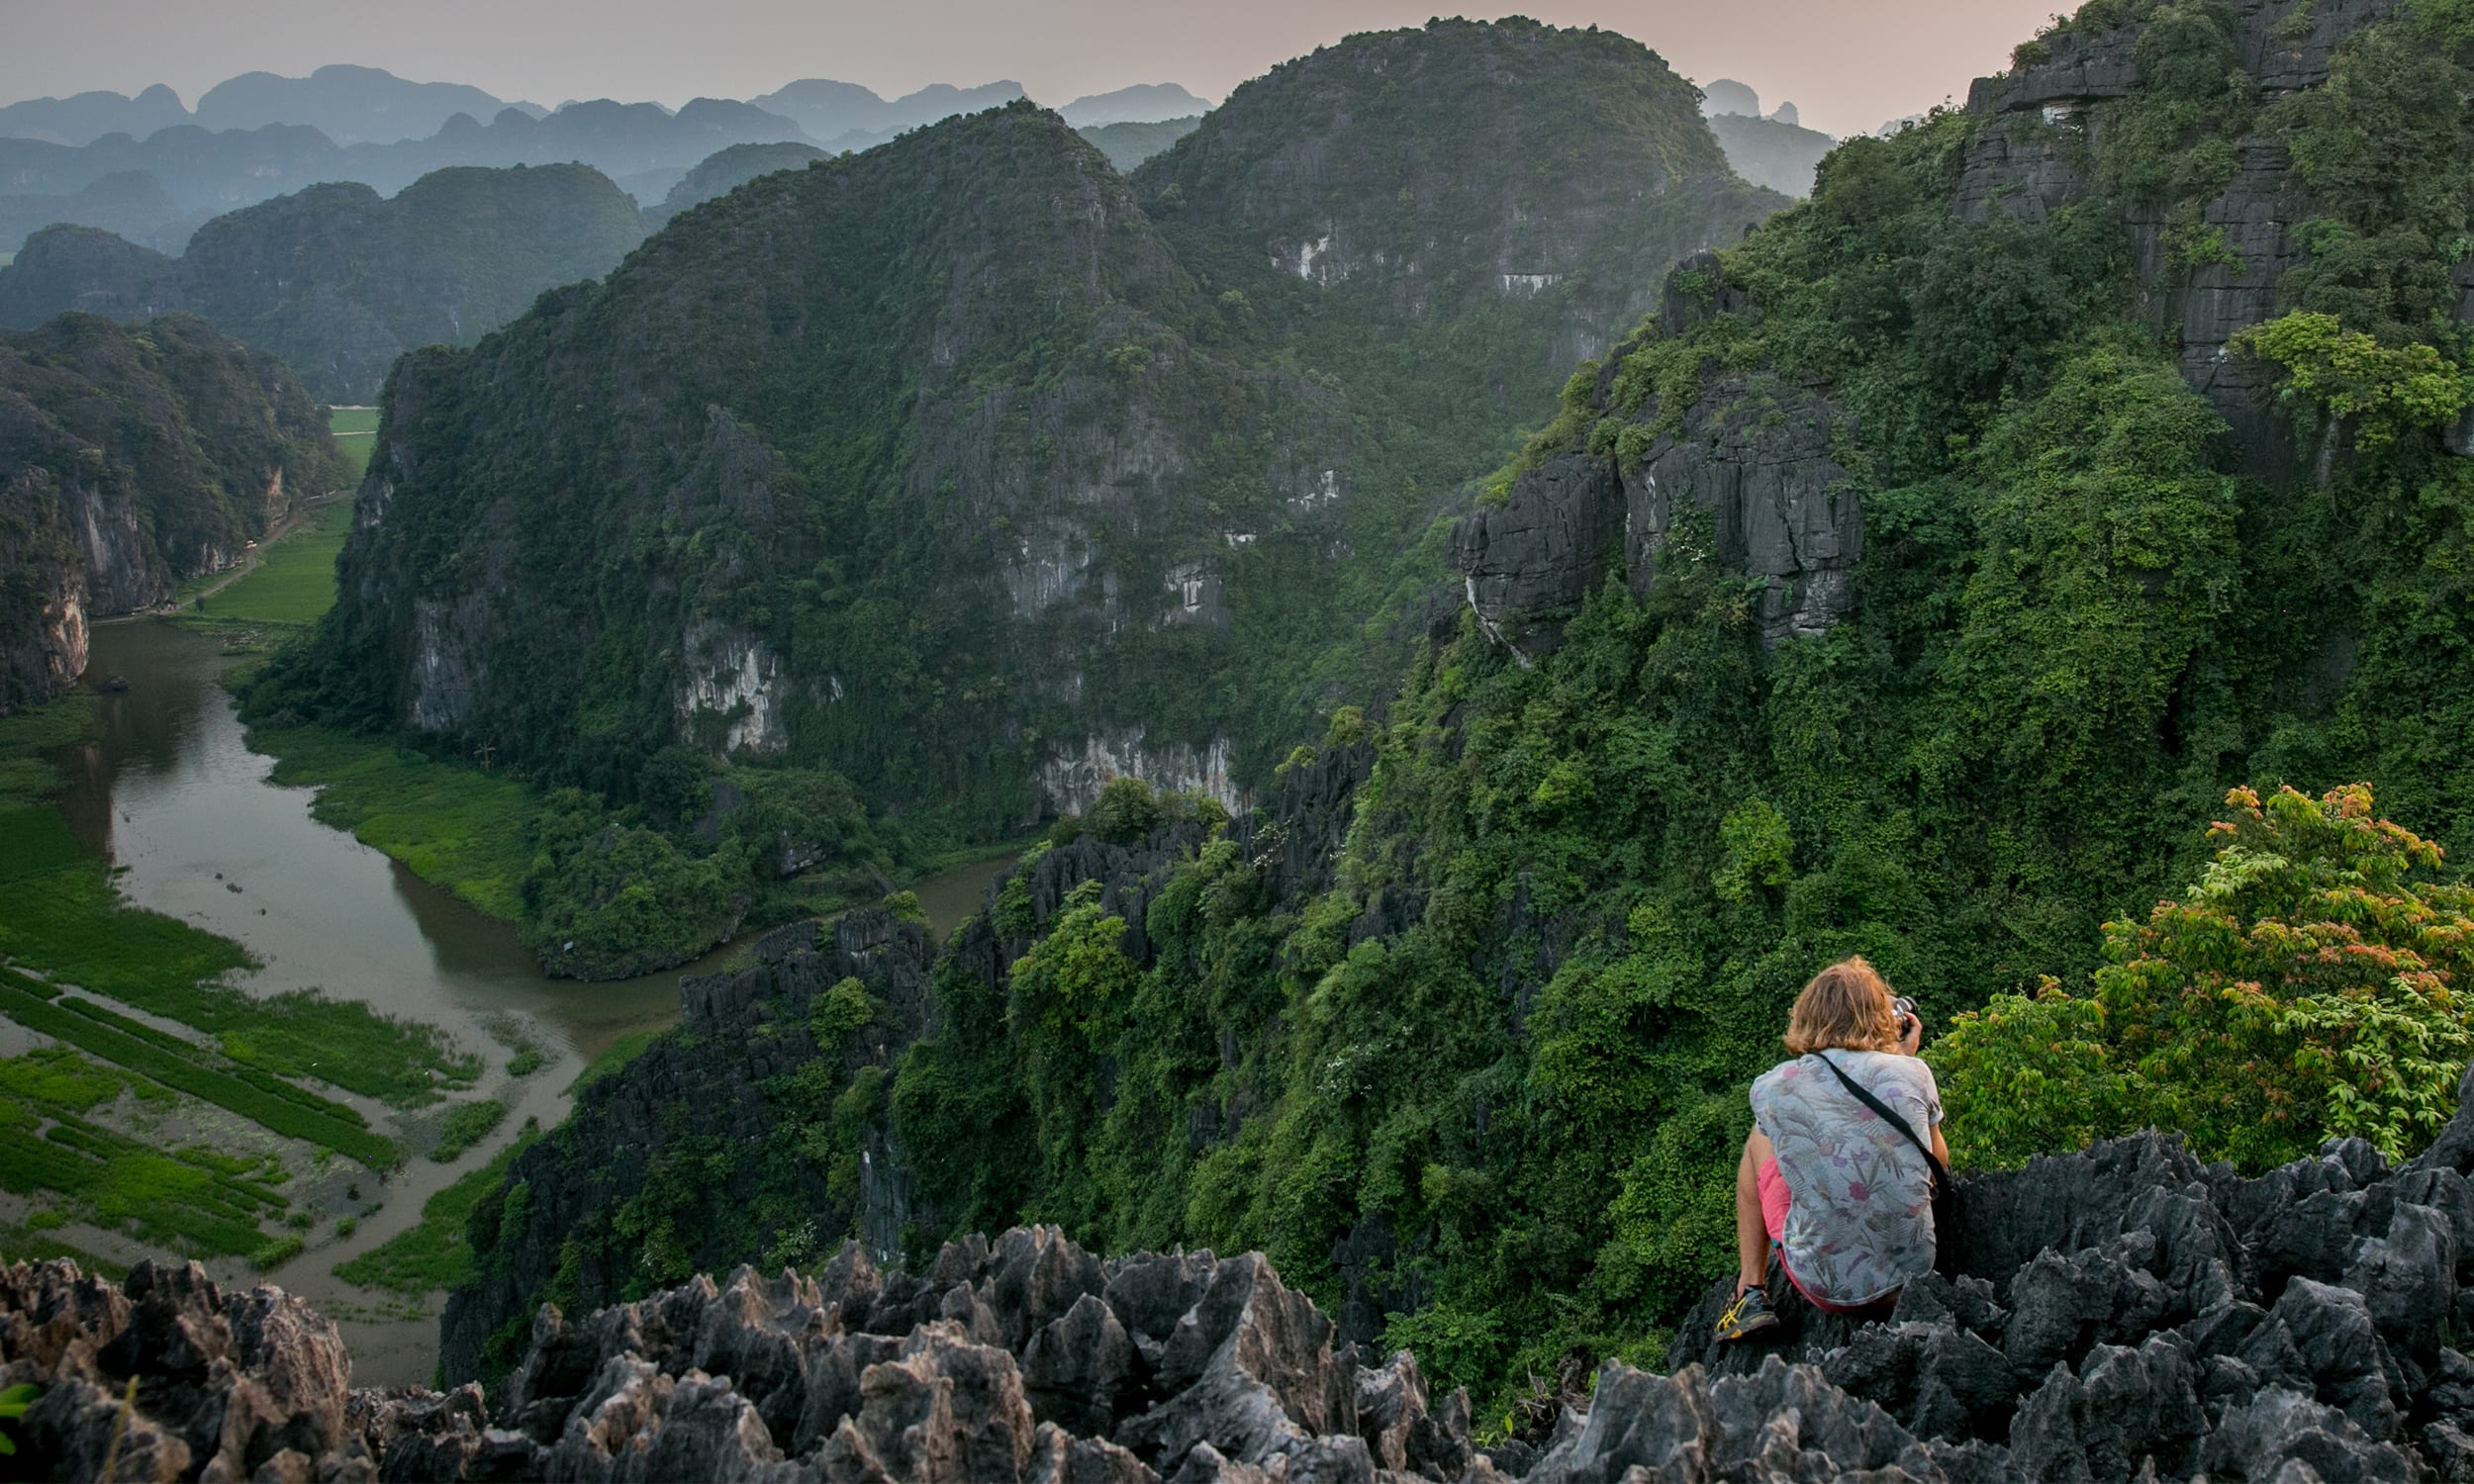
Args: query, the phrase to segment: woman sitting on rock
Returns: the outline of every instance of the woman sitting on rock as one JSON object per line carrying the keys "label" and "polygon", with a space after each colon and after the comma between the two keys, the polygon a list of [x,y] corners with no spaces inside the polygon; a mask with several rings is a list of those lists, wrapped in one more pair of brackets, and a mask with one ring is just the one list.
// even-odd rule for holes
{"label": "woman sitting on rock", "polygon": [[1736,1197],[1740,1265],[1738,1297],[1715,1325],[1718,1342],[1738,1340],[1779,1323],[1764,1292],[1772,1249],[1793,1286],[1815,1307],[1831,1313],[1883,1317],[1904,1284],[1933,1270],[1937,1251],[1932,1202],[1934,1174],[1949,1163],[1938,1089],[1930,1068],[1917,1057],[1922,1023],[1864,959],[1853,958],[1821,971],[1802,991],[1791,1012],[1784,1045],[1795,1056],[1755,1080],[1750,1094],[1756,1122],[1740,1159]]}

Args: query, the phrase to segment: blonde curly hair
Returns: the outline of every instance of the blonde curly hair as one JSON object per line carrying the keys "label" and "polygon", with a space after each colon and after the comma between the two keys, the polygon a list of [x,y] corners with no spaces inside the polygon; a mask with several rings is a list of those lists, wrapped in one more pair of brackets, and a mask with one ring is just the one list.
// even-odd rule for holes
{"label": "blonde curly hair", "polygon": [[1798,1056],[1829,1049],[1896,1051],[1902,1042],[1890,984],[1862,957],[1852,957],[1821,971],[1807,984],[1794,1003],[1783,1042],[1790,1053]]}

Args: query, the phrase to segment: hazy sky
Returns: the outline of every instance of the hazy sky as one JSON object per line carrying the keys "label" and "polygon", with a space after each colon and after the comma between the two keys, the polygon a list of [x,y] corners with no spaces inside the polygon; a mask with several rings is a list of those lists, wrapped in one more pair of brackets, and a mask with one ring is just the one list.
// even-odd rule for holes
{"label": "hazy sky", "polygon": [[[1242,80],[1350,32],[1419,24],[1437,11],[1432,0],[0,0],[0,101],[99,88],[128,92],[165,81],[189,101],[224,76],[255,68],[295,75],[332,60],[377,65],[416,79],[470,82],[501,96],[552,105],[569,98],[655,99],[675,106],[698,94],[743,98],[809,75],[855,81],[890,95],[940,80],[968,85],[1010,76],[1050,105],[1136,82],[1176,81],[1214,101]],[[1695,82],[1731,76],[1756,86],[1767,108],[1792,99],[1808,125],[1844,136],[1965,94],[1969,78],[1992,70],[2057,7],[2054,0],[1546,0],[1519,11],[1564,26],[1597,24],[1643,41]]]}

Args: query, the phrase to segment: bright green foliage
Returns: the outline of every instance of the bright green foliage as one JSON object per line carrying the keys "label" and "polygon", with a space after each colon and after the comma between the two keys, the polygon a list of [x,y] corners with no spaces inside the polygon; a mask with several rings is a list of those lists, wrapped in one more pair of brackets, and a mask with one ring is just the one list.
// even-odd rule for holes
{"label": "bright green foliage", "polygon": [[2234,345],[2275,362],[2287,370],[2287,392],[2304,400],[2315,411],[2351,425],[2357,447],[2374,451],[2388,446],[2406,431],[2438,427],[2454,422],[2474,401],[2474,382],[2428,343],[2386,347],[2368,333],[2343,330],[2333,315],[2299,312],[2241,332]]}
{"label": "bright green foliage", "polygon": [[1380,1348],[1387,1354],[1405,1348],[1413,1351],[1430,1386],[1441,1393],[1457,1386],[1483,1386],[1500,1374],[1514,1347],[1503,1332],[1501,1320],[1491,1312],[1466,1312],[1439,1305],[1393,1316],[1383,1333]]}
{"label": "bright green foliage", "polygon": [[1945,1099],[1946,1132],[1954,1167],[1996,1167],[2019,1164],[2035,1154],[2075,1149],[2134,1127],[2125,1076],[2115,1071],[2107,1045],[2105,1009],[2097,1000],[2067,995],[2049,975],[2036,995],[1998,994],[1980,1011],[1961,1012],[1928,1052]]}
{"label": "bright green foliage", "polygon": [[2328,1137],[2362,1136],[2397,1159],[2425,1145],[2454,1111],[2456,1082],[2474,1049],[2474,1005],[2463,994],[2474,967],[2474,888],[2437,879],[2439,848],[2374,815],[2370,788],[2356,785],[2314,799],[2288,788],[2266,799],[2239,788],[2227,798],[2233,815],[2210,832],[2224,844],[2182,900],[2160,902],[2145,921],[2109,924],[2106,959],[2085,998],[2049,986],[2034,1000],[2005,998],[1959,1022],[1936,1050],[1957,1157],[1968,1162],[2013,1163],[2033,1152],[2153,1125],[2182,1132],[2198,1154],[2255,1170],[2310,1154]]}
{"label": "bright green foliage", "polygon": [[862,982],[854,977],[844,977],[816,999],[810,1014],[812,1034],[819,1047],[838,1048],[852,1033],[876,1020],[879,1007]]}
{"label": "bright green foliage", "polygon": [[1950,659],[1977,735],[1997,741],[2003,772],[2034,781],[2047,808],[2090,794],[2126,757],[2153,737],[2190,656],[2231,603],[2236,576],[2235,484],[2209,467],[2208,450],[2224,424],[2173,371],[2150,357],[2097,345],[2065,364],[2045,396],[2015,410],[1986,431],[1975,463],[1987,489],[1976,518],[1982,556],[1960,599],[1958,629]]}
{"label": "bright green foliage", "polygon": [[1109,780],[1086,815],[1086,825],[1096,838],[1111,844],[1129,844],[1146,838],[1160,821],[1160,810],[1153,788],[1141,779],[1128,776]]}
{"label": "bright green foliage", "polygon": [[525,883],[525,940],[550,972],[589,977],[623,977],[695,957],[728,935],[751,905],[744,888],[749,865],[735,847],[700,859],[654,828],[609,820],[599,802],[580,790],[564,789],[551,794],[542,812],[537,860]]}
{"label": "bright green foliage", "polygon": [[[42,1396],[44,1388],[31,1383],[19,1383],[0,1391],[0,1421],[19,1425],[32,1404]],[[0,1455],[13,1455],[16,1451],[15,1440],[5,1434],[0,1434]]]}

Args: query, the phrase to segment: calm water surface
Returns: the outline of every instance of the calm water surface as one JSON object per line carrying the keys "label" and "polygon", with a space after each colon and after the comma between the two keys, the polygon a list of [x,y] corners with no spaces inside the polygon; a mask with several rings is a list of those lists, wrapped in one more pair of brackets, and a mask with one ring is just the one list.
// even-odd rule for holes
{"label": "calm water surface", "polygon": [[[479,1089],[513,1110],[497,1136],[449,1166],[416,1159],[387,1179],[383,1205],[347,1239],[325,1241],[270,1276],[337,1317],[353,1355],[357,1385],[427,1384],[435,1362],[435,1319],[361,1318],[374,1296],[333,1278],[333,1265],[415,1225],[425,1199],[495,1156],[529,1117],[553,1128],[568,1112],[566,1089],[584,1065],[623,1035],[675,1022],[680,976],[712,971],[727,950],[681,969],[622,981],[587,983],[544,977],[510,926],[479,914],[379,852],[310,818],[311,790],[268,784],[272,760],[248,750],[222,680],[221,641],[156,621],[99,625],[93,636],[89,678],[122,677],[129,690],[101,697],[98,740],[71,750],[66,810],[76,832],[125,870],[119,884],[132,901],[242,943],[262,965],[235,981],[257,993],[313,987],[398,1017],[435,1023],[490,1061]],[[915,884],[931,925],[941,934],[972,913],[1009,855],[959,866]],[[512,1013],[552,1063],[519,1083],[504,1076],[508,1054],[484,1023]],[[386,1110],[363,1104],[376,1125]]]}
{"label": "calm water surface", "polygon": [[99,741],[82,750],[65,805],[76,831],[125,869],[120,885],[133,901],[241,942],[264,964],[243,985],[268,992],[314,986],[395,1016],[440,1023],[480,1048],[492,1045],[479,1020],[513,1010],[533,1020],[551,1043],[544,1050],[589,1060],[625,1033],[675,1020],[680,970],[618,982],[582,983],[543,976],[509,925],[485,917],[349,835],[316,822],[308,812],[314,789],[278,788],[265,781],[272,760],[248,750],[221,677],[220,641],[152,621],[103,625],[95,632],[89,675],[122,677],[130,690],[101,697]]}

